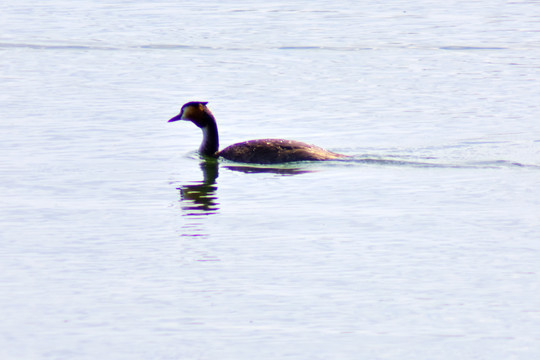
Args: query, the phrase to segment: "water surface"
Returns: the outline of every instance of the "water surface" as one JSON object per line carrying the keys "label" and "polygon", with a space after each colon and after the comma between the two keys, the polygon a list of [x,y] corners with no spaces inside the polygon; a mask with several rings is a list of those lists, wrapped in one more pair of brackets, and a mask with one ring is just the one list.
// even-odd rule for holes
{"label": "water surface", "polygon": [[[195,4],[180,2],[128,2],[8,1],[0,5],[0,178],[0,357],[8,359],[251,359],[255,358],[328,359],[377,359],[536,358],[540,353],[540,245],[537,238],[540,231],[540,130],[537,82],[540,75],[540,10],[535,2],[381,2],[369,4],[354,2],[238,2]],[[289,138],[311,143],[352,156],[349,160],[264,167],[224,162],[203,162],[195,153],[202,136],[193,124],[165,122],[190,100],[208,101],[219,122],[222,145],[255,138]]]}

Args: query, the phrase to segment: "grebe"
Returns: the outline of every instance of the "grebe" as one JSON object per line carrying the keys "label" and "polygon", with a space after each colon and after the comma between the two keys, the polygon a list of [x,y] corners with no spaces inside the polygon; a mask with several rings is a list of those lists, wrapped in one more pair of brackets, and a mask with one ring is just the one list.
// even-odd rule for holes
{"label": "grebe", "polygon": [[301,161],[314,161],[338,159],[347,156],[328,151],[316,146],[297,141],[280,139],[266,139],[252,140],[231,145],[220,151],[219,151],[219,139],[217,126],[215,118],[207,106],[207,102],[192,101],[183,105],[179,114],[169,120],[169,122],[181,120],[191,121],[203,131],[203,139],[199,151],[201,155],[212,157],[222,157],[229,160],[237,162],[265,164],[270,164]]}

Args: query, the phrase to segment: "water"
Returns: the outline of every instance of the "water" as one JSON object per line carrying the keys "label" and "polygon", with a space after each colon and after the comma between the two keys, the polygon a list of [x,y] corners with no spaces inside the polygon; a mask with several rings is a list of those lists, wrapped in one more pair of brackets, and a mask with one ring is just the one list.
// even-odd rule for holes
{"label": "water", "polygon": [[[540,242],[540,130],[537,80],[540,76],[540,10],[535,2],[343,2],[237,2],[233,3],[10,1],[0,4],[0,138],[1,211],[0,216],[0,357],[4,359],[278,359],[457,359],[531,359],[540,356]],[[353,156],[348,161],[255,168],[232,163],[202,163],[195,153],[202,135],[191,123],[166,123],[189,100],[206,100],[219,121],[222,145],[253,138],[280,137],[309,142]]]}

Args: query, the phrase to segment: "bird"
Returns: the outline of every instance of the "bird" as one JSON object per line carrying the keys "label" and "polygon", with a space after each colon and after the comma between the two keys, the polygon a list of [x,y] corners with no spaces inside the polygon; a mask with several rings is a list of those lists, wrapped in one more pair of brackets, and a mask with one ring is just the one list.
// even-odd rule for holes
{"label": "bird", "polygon": [[180,113],[167,121],[172,122],[181,120],[190,121],[203,130],[203,139],[198,152],[204,157],[221,158],[236,162],[258,164],[274,164],[303,161],[316,161],[342,159],[348,156],[332,152],[317,146],[294,140],[276,139],[259,139],[242,142],[231,145],[219,151],[219,138],[217,125],[215,117],[207,106],[208,102],[198,101],[191,101],[184,104],[181,108]]}

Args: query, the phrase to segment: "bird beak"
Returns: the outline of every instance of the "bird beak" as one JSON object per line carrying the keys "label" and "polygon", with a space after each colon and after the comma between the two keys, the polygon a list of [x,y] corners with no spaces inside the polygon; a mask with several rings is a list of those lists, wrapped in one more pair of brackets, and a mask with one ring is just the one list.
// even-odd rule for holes
{"label": "bird beak", "polygon": [[179,114],[175,116],[169,120],[168,121],[168,122],[172,122],[176,121],[181,120],[182,114]]}

